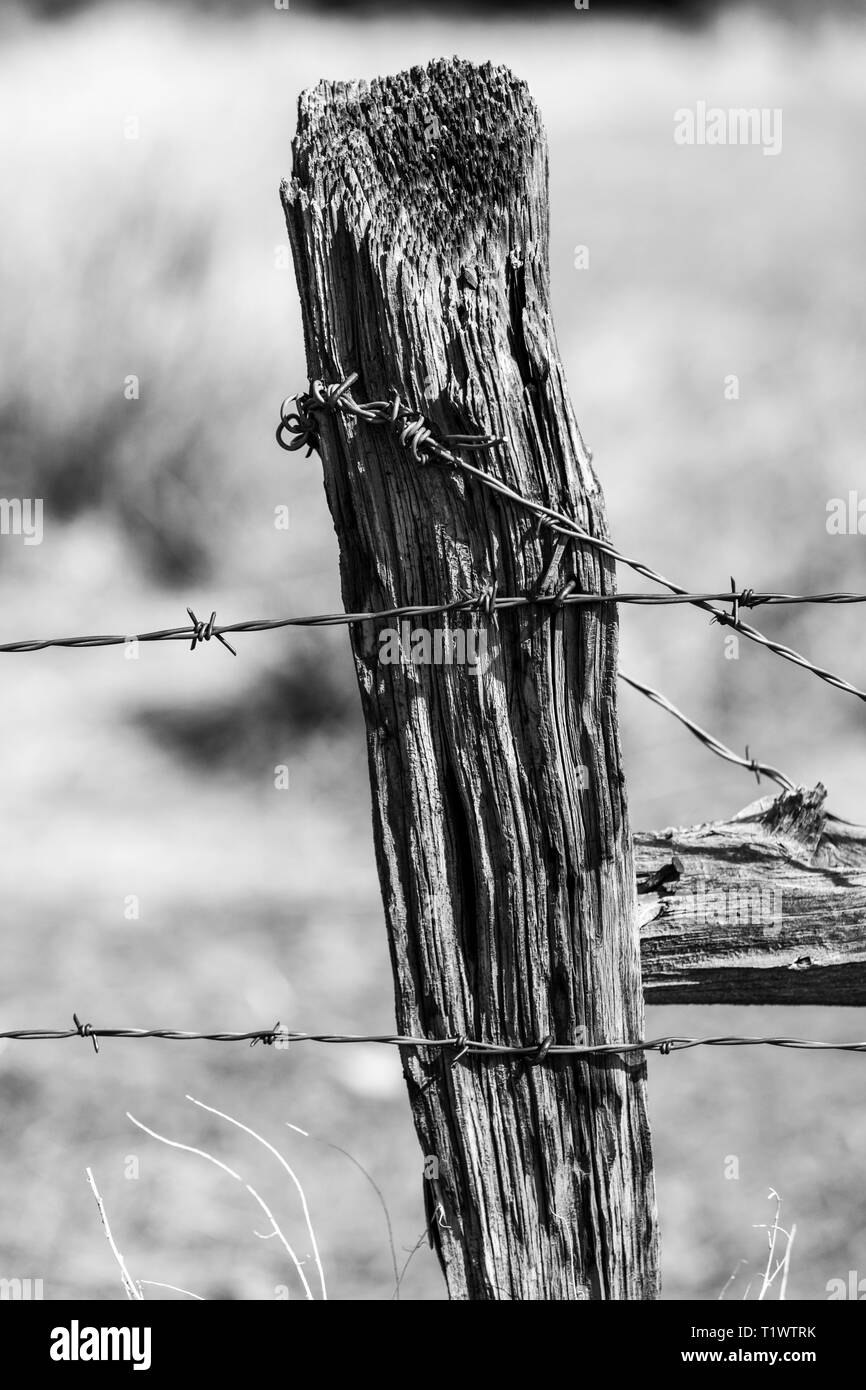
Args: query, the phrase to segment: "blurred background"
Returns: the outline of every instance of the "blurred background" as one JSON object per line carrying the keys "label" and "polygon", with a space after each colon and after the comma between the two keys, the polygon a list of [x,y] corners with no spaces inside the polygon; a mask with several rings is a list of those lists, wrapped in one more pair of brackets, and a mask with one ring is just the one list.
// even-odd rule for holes
{"label": "blurred background", "polygon": [[[306,382],[299,312],[277,190],[289,173],[298,92],[320,78],[371,77],[448,54],[507,63],[534,89],[550,138],[553,310],[578,417],[596,459],[616,543],[693,588],[863,589],[863,537],[827,535],[826,504],[864,483],[866,30],[861,4],[620,6],[569,3],[415,8],[341,6],[70,4],[3,5],[0,35],[0,304],[0,454],[4,497],[44,498],[44,543],[0,536],[0,640],[182,625],[187,605],[226,621],[339,609],[336,547],[316,459],[280,453],[272,438],[280,399]],[[0,1028],[66,1026],[73,1011],[96,1024],[212,1029],[389,1030],[393,1021],[390,971],[372,849],[363,730],[344,630],[239,636],[237,660],[213,643],[191,655],[181,646],[7,655],[2,660]],[[295,1192],[274,1160],[246,1135],[188,1103],[186,1092],[239,1118],[286,1152],[305,1188],[333,1298],[390,1299],[395,1288],[385,1215],[360,1163],[382,1191],[401,1267],[424,1229],[421,1159],[393,1049],[114,1042],[0,1044],[0,1276],[43,1278],[46,1298],[123,1296],[83,1172],[91,1165],[131,1273],[213,1298],[260,1299],[299,1285],[245,1190],[207,1162],[148,1140],[125,1116],[219,1156],[263,1193],[302,1255],[309,1250]],[[763,1262],[771,1185],[797,1228],[788,1294],[822,1300],[828,1279],[866,1275],[866,1062],[859,1056],[704,1050],[649,1061],[666,1298],[703,1298],[740,1298]],[[724,632],[692,610],[624,610],[621,661],[740,751],[745,745],[807,786],[824,781],[837,814],[866,820],[864,706],[748,644],[726,661]],[[620,698],[633,826],[649,829],[730,815],[762,793],[745,773],[712,758],[666,715],[626,688]],[[774,1033],[853,1038],[865,1032],[855,1010],[649,1009],[648,1031]],[[765,609],[761,626],[863,686],[866,638],[858,609]],[[697,104],[783,108],[783,149],[676,146],[672,112]],[[425,1244],[406,1270],[402,1298],[441,1299],[439,1268]],[[275,790],[274,766],[289,767],[289,790]]]}

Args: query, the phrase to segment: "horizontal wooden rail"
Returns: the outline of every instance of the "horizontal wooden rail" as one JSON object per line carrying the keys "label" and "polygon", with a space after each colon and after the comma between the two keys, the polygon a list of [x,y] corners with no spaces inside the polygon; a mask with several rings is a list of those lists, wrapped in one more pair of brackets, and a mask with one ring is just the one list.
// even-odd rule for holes
{"label": "horizontal wooden rail", "polygon": [[858,1006],[866,1004],[866,828],[833,819],[824,813],[825,789],[820,785],[813,790],[801,788],[755,802],[730,820],[635,835],[644,995],[648,1004],[795,1004]]}

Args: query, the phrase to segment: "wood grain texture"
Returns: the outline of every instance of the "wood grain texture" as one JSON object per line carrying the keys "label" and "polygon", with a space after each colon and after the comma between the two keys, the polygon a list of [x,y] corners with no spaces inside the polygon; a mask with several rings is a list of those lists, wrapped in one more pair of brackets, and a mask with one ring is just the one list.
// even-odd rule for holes
{"label": "wood grain texture", "polygon": [[[374,626],[360,625],[351,637],[368,739],[374,835],[393,965],[398,1028],[441,1038],[461,1033],[498,1042],[605,1041],[642,1036],[643,1025],[633,866],[616,716],[617,614],[612,604],[602,610],[533,610],[453,619],[487,629],[489,664],[483,673],[459,666],[382,665]],[[525,87],[505,69],[454,60],[369,83],[322,83],[301,97],[292,180],[281,190],[301,294],[309,374],[333,383],[356,371],[356,400],[385,399],[393,386],[442,433],[493,433],[507,440],[483,465],[530,496],[561,509],[596,535],[607,535],[603,501],[568,399],[549,312],[547,155],[540,117]],[[407,1049],[403,1061],[415,1124],[431,1177],[423,1181],[432,1232],[452,1299],[648,1299],[658,1291],[654,1193],[643,1061],[513,1063],[465,1057],[455,1065]],[[416,463],[390,431],[332,414],[323,419],[321,440],[326,492],[340,546],[343,598],[349,610],[452,600],[498,579],[504,593],[530,592],[544,571],[547,552],[526,515],[453,470]],[[573,576],[582,591],[611,591],[614,579],[608,560],[571,544],[553,584]]]}
{"label": "wood grain texture", "polygon": [[866,1003],[866,829],[825,817],[823,786],[813,790],[799,789],[754,803],[731,820],[635,836],[644,992],[646,1003],[721,1004],[811,1004],[860,1006]]}

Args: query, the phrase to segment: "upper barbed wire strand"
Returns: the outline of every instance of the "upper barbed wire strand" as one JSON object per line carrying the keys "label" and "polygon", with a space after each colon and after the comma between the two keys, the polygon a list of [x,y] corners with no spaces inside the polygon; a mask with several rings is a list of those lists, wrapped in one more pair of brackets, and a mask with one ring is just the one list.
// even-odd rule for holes
{"label": "upper barbed wire strand", "polygon": [[[215,637],[235,655],[234,649],[222,636],[226,633],[268,631],[286,627],[326,627],[413,616],[438,616],[463,612],[485,613],[491,620],[496,610],[548,604],[554,611],[565,605],[587,605],[607,603],[654,605],[686,603],[694,596],[624,594],[591,595],[568,593],[534,596],[490,595],[494,586],[490,586],[478,596],[460,599],[447,604],[411,605],[363,614],[324,614],[216,625],[214,612],[206,625],[193,617],[193,625],[126,636],[110,634],[48,639],[36,639],[0,644],[0,654],[32,652],[49,648],[92,648],[124,645],[130,642],[184,641],[191,639],[192,650],[197,641]],[[788,791],[798,785],[777,769],[750,756],[741,757],[683,713],[665,695],[619,670],[619,678],[676,718],[710,751],[725,760],[753,772],[759,781],[764,776]],[[767,598],[796,602],[866,602],[866,595],[795,596],[775,595]],[[828,812],[828,818],[847,824],[854,824]]]}
{"label": "upper barbed wire strand", "polygon": [[[131,634],[95,634],[38,639],[26,639],[0,643],[0,654],[24,653],[53,648],[93,648],[123,645],[130,642],[182,641],[220,639],[226,634],[269,631],[287,627],[332,627],[378,621],[390,618],[484,612],[489,589],[485,588],[480,595],[466,596],[444,603],[412,603],[375,611],[351,613],[341,612],[268,619],[246,620],[228,624],[217,624],[213,612],[208,623],[197,620],[188,625]],[[725,591],[685,592],[664,594],[636,592],[496,595],[495,611],[541,606],[589,606],[606,604],[655,607],[705,604],[732,600],[733,595]],[[841,592],[807,595],[751,592],[753,604],[783,605],[866,604],[866,594]]]}
{"label": "upper barbed wire strand", "polygon": [[[611,543],[584,530],[563,513],[527,497],[505,483],[445,447],[450,442],[462,449],[484,450],[507,444],[501,436],[434,435],[422,414],[405,405],[394,387],[390,401],[356,402],[350,392],[359,375],[352,372],[339,384],[327,385],[320,380],[312,380],[309,391],[287,399],[282,403],[276,437],[281,447],[291,450],[307,446],[307,455],[320,446],[315,411],[339,411],[374,424],[396,426],[402,442],[410,442],[412,456],[420,463],[422,455],[475,477],[482,485],[535,515],[537,523],[558,534],[567,535],[589,545],[711,615],[714,621],[729,627],[788,662],[800,666],[828,684],[866,702],[866,692],[739,619],[739,607],[755,607],[764,601],[750,589],[732,595],[734,615],[714,606],[714,602],[695,595],[638,560],[625,555]],[[283,438],[286,431],[295,437],[289,443]],[[292,402],[298,403],[294,412],[287,409]]]}

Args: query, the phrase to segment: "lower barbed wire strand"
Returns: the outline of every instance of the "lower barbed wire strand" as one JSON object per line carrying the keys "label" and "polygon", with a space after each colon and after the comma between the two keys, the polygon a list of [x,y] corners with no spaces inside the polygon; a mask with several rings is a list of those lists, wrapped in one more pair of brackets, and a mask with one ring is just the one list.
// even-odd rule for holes
{"label": "lower barbed wire strand", "polygon": [[50,1041],[74,1038],[97,1039],[159,1039],[173,1041],[240,1042],[286,1045],[307,1042],[330,1045],[373,1044],[422,1049],[458,1051],[460,1056],[534,1058],[537,1065],[542,1065],[548,1058],[567,1057],[589,1060],[624,1054],[657,1051],[664,1054],[700,1047],[749,1047],[758,1046],[823,1051],[866,1052],[866,1041],[838,1042],[774,1036],[740,1036],[694,1037],[673,1035],[634,1042],[620,1042],[589,1045],[551,1042],[549,1035],[535,1043],[523,1045],[506,1045],[470,1039],[462,1034],[443,1039],[394,1034],[363,1035],[297,1032],[283,1029],[278,1022],[273,1028],[240,1032],[202,1032],[167,1029],[101,1028],[79,1023],[76,1015],[76,1026],[65,1029],[24,1029],[0,1031],[0,1040],[21,1041]]}

